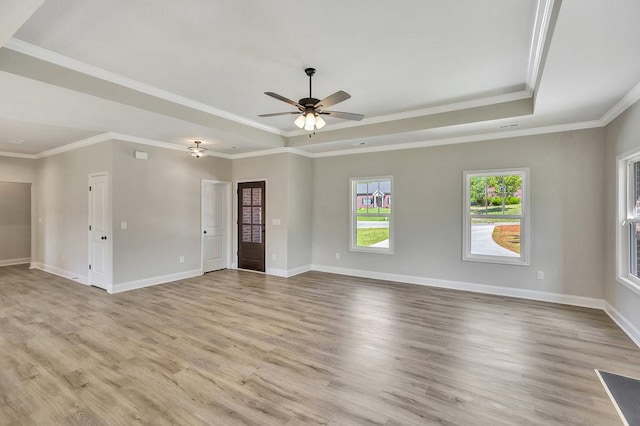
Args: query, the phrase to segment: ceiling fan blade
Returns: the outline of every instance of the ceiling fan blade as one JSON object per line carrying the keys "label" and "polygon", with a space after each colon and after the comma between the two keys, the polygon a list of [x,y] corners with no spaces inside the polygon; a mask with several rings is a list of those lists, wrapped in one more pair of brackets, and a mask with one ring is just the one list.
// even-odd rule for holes
{"label": "ceiling fan blade", "polygon": [[352,96],[347,93],[343,91],[339,91],[327,97],[315,104],[315,108],[326,108],[328,107],[344,101],[350,98]]}
{"label": "ceiling fan blade", "polygon": [[257,115],[260,117],[269,117],[278,116],[296,114],[294,115],[298,115],[301,113],[298,111],[294,111],[290,112],[287,112],[273,113]]}
{"label": "ceiling fan blade", "polygon": [[273,92],[263,92],[267,95],[274,98],[294,106],[302,110],[304,109],[300,104],[292,100],[282,96]]}
{"label": "ceiling fan blade", "polygon": [[323,114],[328,115],[332,117],[356,121],[361,121],[364,117],[364,115],[362,114],[344,112],[334,111],[329,111],[325,110],[320,113]]}

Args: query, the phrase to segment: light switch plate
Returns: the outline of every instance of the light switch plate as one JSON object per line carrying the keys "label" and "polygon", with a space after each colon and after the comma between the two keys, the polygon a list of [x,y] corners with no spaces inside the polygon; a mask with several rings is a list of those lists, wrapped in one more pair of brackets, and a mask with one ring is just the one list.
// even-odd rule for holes
{"label": "light switch plate", "polygon": [[127,223],[126,221],[122,221],[120,225],[120,226],[122,230],[126,230],[127,228]]}

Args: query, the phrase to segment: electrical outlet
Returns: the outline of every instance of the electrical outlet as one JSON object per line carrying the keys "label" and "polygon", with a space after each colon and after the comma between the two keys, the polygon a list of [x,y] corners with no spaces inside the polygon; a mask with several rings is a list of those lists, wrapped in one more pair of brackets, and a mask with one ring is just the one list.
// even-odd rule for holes
{"label": "electrical outlet", "polygon": [[335,259],[340,259],[340,252],[336,252],[335,257],[337,258]]}
{"label": "electrical outlet", "polygon": [[179,261],[181,264],[184,263],[185,259],[184,256],[180,256],[179,259]]}
{"label": "electrical outlet", "polygon": [[127,228],[127,223],[126,221],[122,221],[120,225],[121,229],[122,230],[126,230]]}
{"label": "electrical outlet", "polygon": [[544,278],[544,271],[537,271],[537,279],[539,280],[543,280]]}

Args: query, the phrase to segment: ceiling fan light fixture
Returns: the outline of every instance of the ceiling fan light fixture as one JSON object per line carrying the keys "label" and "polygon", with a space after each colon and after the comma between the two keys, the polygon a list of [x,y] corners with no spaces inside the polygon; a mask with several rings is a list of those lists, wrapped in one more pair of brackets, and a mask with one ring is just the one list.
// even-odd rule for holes
{"label": "ceiling fan light fixture", "polygon": [[320,115],[317,115],[315,121],[315,125],[318,130],[322,128],[326,125],[326,123]]}
{"label": "ceiling fan light fixture", "polygon": [[316,124],[316,120],[315,115],[313,111],[310,111],[305,114],[305,124],[304,129],[308,131],[313,131]]}
{"label": "ceiling fan light fixture", "polygon": [[294,123],[297,127],[301,129],[304,128],[305,124],[305,116],[302,114],[298,116],[298,117],[294,122]]}
{"label": "ceiling fan light fixture", "polygon": [[194,141],[194,142],[196,146],[194,147],[189,147],[187,148],[191,151],[191,155],[196,158],[201,158],[204,154],[204,152],[208,150],[205,148],[200,147],[201,141]]}

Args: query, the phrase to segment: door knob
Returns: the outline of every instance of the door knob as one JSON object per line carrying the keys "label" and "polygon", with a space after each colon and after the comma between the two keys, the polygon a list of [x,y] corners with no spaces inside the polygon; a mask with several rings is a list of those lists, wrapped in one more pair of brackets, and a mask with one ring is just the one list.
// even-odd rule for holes
{"label": "door knob", "polygon": [[205,234],[207,234],[207,231],[205,230],[202,232]]}

